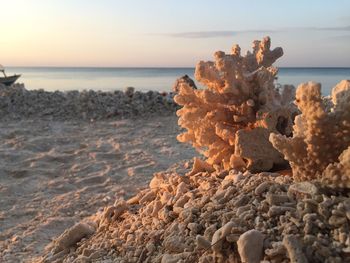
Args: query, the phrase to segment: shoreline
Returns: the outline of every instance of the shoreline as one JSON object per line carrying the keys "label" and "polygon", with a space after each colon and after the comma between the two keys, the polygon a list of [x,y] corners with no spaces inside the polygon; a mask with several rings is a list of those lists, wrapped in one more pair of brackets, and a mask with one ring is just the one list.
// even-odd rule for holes
{"label": "shoreline", "polygon": [[[186,74],[193,78],[194,74],[194,67],[190,68],[123,68],[108,69],[104,68],[93,69],[95,68],[55,68],[20,68],[10,69],[10,73],[22,73],[21,82],[25,82],[28,89],[42,88],[49,91],[62,90],[80,90],[89,89],[106,91],[121,90],[130,85],[141,91],[155,90],[169,92],[175,79]],[[314,68],[302,67],[279,67],[279,82],[282,84],[292,84],[296,86],[302,82],[310,80],[315,80],[321,82],[324,88],[324,94],[328,95],[331,87],[335,85],[339,79],[344,79],[349,78],[350,72],[350,68],[342,67],[324,68],[312,67]],[[198,87],[201,84],[196,81]]]}

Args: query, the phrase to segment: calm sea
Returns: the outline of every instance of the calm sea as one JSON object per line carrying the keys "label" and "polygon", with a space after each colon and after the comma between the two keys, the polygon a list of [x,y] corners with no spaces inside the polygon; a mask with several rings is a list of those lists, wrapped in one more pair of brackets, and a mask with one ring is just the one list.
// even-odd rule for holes
{"label": "calm sea", "polygon": [[[146,91],[150,90],[163,91],[171,91],[173,85],[176,79],[186,74],[193,78],[194,72],[194,68],[67,68],[45,67],[11,67],[7,68],[7,74],[15,73],[23,74],[19,81],[24,83],[27,89],[43,89],[49,91],[62,90],[60,91],[89,89],[106,91],[119,90],[123,90],[125,87],[132,86],[137,90]],[[310,80],[322,83],[322,90],[325,95],[329,94],[332,87],[343,79],[350,79],[350,68],[280,68],[277,82],[281,84],[291,84],[296,85]]]}

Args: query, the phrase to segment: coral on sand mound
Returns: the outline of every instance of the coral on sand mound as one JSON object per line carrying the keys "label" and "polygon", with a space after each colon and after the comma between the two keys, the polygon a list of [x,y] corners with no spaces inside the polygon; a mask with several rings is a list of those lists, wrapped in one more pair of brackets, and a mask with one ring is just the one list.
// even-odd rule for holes
{"label": "coral on sand mound", "polygon": [[[288,174],[271,173],[266,172],[257,174],[243,173],[232,170],[223,172],[201,172],[191,175],[183,175],[167,172],[155,174],[148,189],[141,191],[135,196],[127,201],[117,200],[113,206],[107,207],[101,212],[90,218],[90,225],[77,225],[67,231],[54,242],[49,252],[42,258],[41,262],[102,262],[106,263],[119,262],[157,262],[161,263],[184,262],[218,263],[243,262],[253,263],[262,261],[273,262],[348,262],[350,258],[350,239],[349,235],[350,211],[349,196],[334,195],[324,192],[311,183],[299,183],[293,184],[292,179]],[[70,241],[66,236],[72,236]]]}
{"label": "coral on sand mound", "polygon": [[88,120],[95,119],[120,118],[156,113],[157,114],[171,114],[179,108],[173,100],[173,94],[164,94],[154,91],[150,91],[145,93],[136,91],[131,86],[124,91],[105,92],[89,90],[90,91],[75,91],[59,92],[61,91],[50,92],[42,90],[29,90],[25,89],[23,84],[16,84],[10,87],[4,86],[0,84],[0,119],[24,119],[33,118],[61,120],[78,119],[84,119]]}
{"label": "coral on sand mound", "polygon": [[288,138],[279,134],[270,134],[270,140],[274,147],[280,151],[290,163],[293,170],[294,179],[298,181],[305,181],[317,179],[331,187],[335,187],[350,188],[350,126],[350,80],[343,80],[332,89],[331,100],[324,100],[321,96],[321,84],[310,82],[299,85],[296,94],[296,103],[301,112],[295,119],[295,124],[293,127],[293,138]]}
{"label": "coral on sand mound", "polygon": [[179,82],[177,87],[178,93],[174,99],[182,108],[176,112],[179,117],[179,125],[188,130],[177,137],[179,141],[190,143],[207,157],[207,162],[211,165],[220,165],[224,168],[247,169],[251,171],[265,171],[270,169],[275,165],[284,164],[283,156],[273,148],[268,138],[271,131],[289,136],[291,135],[293,113],[297,110],[291,102],[294,98],[294,89],[291,85],[284,87],[282,95],[273,83],[278,70],[271,65],[284,53],[280,47],[270,51],[270,38],[266,37],[261,41],[253,41],[253,51],[241,57],[239,45],[234,45],[231,54],[226,54],[221,51],[215,52],[215,61],[204,62],[202,61],[197,64],[195,74],[196,79],[209,88],[202,90],[195,90],[185,81]]}

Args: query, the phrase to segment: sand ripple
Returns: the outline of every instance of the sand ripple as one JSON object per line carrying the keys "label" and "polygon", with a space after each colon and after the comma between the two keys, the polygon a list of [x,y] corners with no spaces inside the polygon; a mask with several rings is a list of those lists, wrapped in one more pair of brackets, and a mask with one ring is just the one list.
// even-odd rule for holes
{"label": "sand ripple", "polygon": [[119,196],[130,196],[136,192],[138,188],[145,186],[154,172],[166,169],[174,163],[191,158],[194,154],[193,150],[185,145],[180,145],[175,138],[179,132],[176,116],[169,116],[146,119],[90,122],[80,121],[59,122],[37,121],[4,122],[0,124],[0,256],[6,262],[28,262],[54,238],[67,228],[83,218],[95,212],[99,208],[111,203]]}

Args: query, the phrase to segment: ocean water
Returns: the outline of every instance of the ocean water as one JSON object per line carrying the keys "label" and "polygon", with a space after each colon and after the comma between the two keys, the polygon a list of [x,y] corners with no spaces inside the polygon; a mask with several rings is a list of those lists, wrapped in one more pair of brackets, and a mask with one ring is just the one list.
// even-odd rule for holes
{"label": "ocean water", "polygon": [[[43,89],[49,91],[61,90],[60,91],[89,89],[106,91],[121,90],[129,86],[135,87],[136,90],[145,91],[153,90],[160,91],[171,91],[173,85],[176,79],[186,74],[193,78],[194,72],[194,68],[68,68],[46,67],[9,67],[6,71],[8,75],[15,73],[23,75],[18,81],[24,83],[27,89]],[[322,91],[324,95],[328,95],[333,86],[343,79],[350,79],[350,68],[280,68],[276,82],[282,84],[292,84],[296,86],[300,83],[313,80],[322,84]]]}

